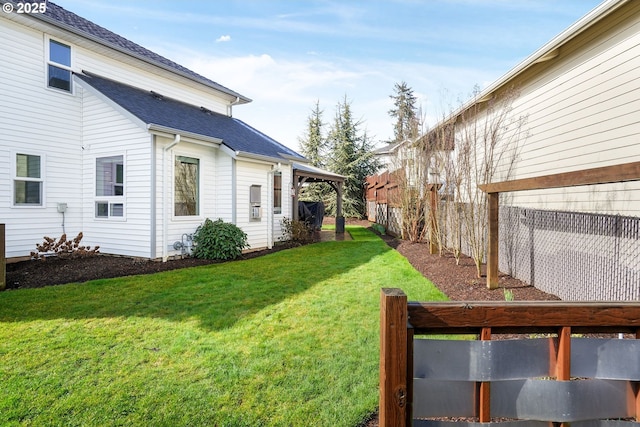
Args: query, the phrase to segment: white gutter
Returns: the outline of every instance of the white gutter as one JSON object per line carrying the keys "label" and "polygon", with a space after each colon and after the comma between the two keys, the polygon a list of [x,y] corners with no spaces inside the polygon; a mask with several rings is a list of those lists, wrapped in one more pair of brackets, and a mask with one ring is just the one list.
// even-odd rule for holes
{"label": "white gutter", "polygon": [[235,101],[230,102],[228,106],[227,107],[227,116],[231,117],[233,116],[232,111],[233,106],[239,104],[241,100],[239,96],[237,96]]}
{"label": "white gutter", "polygon": [[163,188],[162,193],[163,202],[162,215],[163,226],[162,249],[162,261],[165,262],[168,260],[168,231],[170,210],[169,187],[167,180],[167,168],[166,153],[179,143],[181,140],[180,134],[175,134],[174,140],[170,144],[163,148],[162,165]]}

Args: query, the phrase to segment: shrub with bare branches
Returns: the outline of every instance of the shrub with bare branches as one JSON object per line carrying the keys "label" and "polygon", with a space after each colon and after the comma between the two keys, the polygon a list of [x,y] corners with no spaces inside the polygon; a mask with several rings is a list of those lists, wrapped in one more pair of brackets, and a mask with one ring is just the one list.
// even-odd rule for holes
{"label": "shrub with bare branches", "polygon": [[80,245],[84,233],[80,232],[74,239],[68,241],[66,233],[61,235],[60,239],[57,239],[45,236],[42,244],[36,244],[36,251],[31,252],[32,259],[46,260],[47,257],[54,256],[67,259],[79,258],[93,256],[99,253],[99,246],[92,247]]}

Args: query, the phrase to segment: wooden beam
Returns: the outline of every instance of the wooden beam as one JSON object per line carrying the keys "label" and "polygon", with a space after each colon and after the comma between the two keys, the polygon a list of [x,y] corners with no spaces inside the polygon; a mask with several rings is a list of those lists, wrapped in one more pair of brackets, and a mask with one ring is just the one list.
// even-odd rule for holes
{"label": "wooden beam", "polygon": [[462,334],[474,329],[478,330],[484,327],[492,327],[492,333],[497,333],[498,329],[507,327],[520,328],[532,327],[539,329],[545,327],[556,329],[560,326],[571,326],[573,333],[588,328],[594,330],[624,330],[640,328],[640,303],[636,302],[579,302],[539,301],[533,302],[518,301],[502,302],[433,302],[428,303],[414,302],[408,303],[408,314],[417,335],[427,330],[431,333],[448,333],[455,329],[459,329]]}
{"label": "wooden beam", "polygon": [[587,169],[577,171],[554,174],[537,177],[520,179],[480,185],[479,188],[486,193],[493,193],[517,191],[544,189],[589,185],[624,182],[640,180],[640,162],[633,162],[624,164]]}
{"label": "wooden beam", "polygon": [[488,199],[488,229],[489,233],[488,238],[487,267],[486,275],[487,279],[487,289],[494,289],[498,287],[499,241],[499,193],[490,193],[487,195]]}
{"label": "wooden beam", "polygon": [[407,384],[408,366],[407,296],[399,289],[392,289],[382,288],[380,299],[380,380],[379,421],[380,427],[406,427],[407,417],[407,399],[408,389]]}

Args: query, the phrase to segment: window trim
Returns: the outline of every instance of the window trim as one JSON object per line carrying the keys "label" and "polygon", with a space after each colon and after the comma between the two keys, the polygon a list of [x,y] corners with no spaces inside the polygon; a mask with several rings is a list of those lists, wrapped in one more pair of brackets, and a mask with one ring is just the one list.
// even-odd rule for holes
{"label": "window trim", "polygon": [[[59,93],[65,93],[70,95],[74,94],[73,74],[74,54],[75,49],[70,43],[61,41],[58,39],[45,34],[45,50],[44,67],[45,85],[46,89],[55,91]],[[70,79],[69,83],[70,87],[68,91],[64,89],[49,85],[49,66],[53,66],[63,70],[69,71],[70,75]],[[50,46],[52,41],[59,44],[70,47],[70,65],[68,66],[55,62],[50,59]]]}
{"label": "window trim", "polygon": [[[45,154],[22,150],[20,151],[11,151],[11,168],[12,170],[11,175],[12,179],[11,194],[11,207],[22,209],[46,208],[46,188],[45,181],[46,161]],[[40,182],[40,204],[26,203],[16,203],[15,185],[17,181]],[[40,158],[40,178],[22,177],[17,176],[17,155],[36,156]]]}
{"label": "window trim", "polygon": [[[103,221],[126,221],[126,208],[127,204],[126,199],[126,190],[127,186],[126,173],[127,168],[126,161],[126,155],[122,152],[121,154],[101,155],[95,155],[93,163],[93,183],[92,192],[94,201],[93,205],[93,216],[94,220]],[[97,194],[98,190],[98,159],[113,158],[114,157],[122,157],[122,195],[100,196]],[[107,215],[98,216],[98,204],[107,204]],[[113,207],[118,205],[122,205],[122,216],[116,216],[112,215]]]}

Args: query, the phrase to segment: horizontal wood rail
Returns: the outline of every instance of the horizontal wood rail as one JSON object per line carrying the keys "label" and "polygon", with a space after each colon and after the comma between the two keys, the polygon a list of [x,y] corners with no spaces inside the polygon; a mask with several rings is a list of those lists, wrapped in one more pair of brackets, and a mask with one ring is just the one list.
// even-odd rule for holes
{"label": "horizontal wood rail", "polygon": [[[545,422],[566,425],[571,422],[588,421],[604,426],[610,426],[604,419],[640,416],[640,302],[607,303],[523,302],[408,302],[405,294],[399,289],[381,289],[380,427],[401,427],[413,425],[436,426],[438,422],[421,419],[432,417],[469,417],[474,421],[495,423],[495,417],[503,417],[535,423]],[[414,335],[475,334],[480,341],[414,339]],[[632,334],[632,339],[586,338],[575,334]],[[495,334],[525,334],[513,336],[508,340],[491,341]],[[453,398],[442,400],[448,392]],[[467,420],[457,424],[470,424]]]}
{"label": "horizontal wood rail", "polygon": [[570,187],[636,181],[640,180],[640,161],[622,164],[540,176],[500,182],[484,184],[477,186],[488,195],[487,217],[489,232],[488,236],[487,267],[487,287],[492,290],[498,286],[498,273],[499,255],[498,251],[499,227],[499,193],[504,192],[510,192]]}

